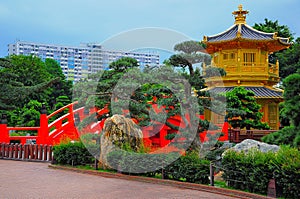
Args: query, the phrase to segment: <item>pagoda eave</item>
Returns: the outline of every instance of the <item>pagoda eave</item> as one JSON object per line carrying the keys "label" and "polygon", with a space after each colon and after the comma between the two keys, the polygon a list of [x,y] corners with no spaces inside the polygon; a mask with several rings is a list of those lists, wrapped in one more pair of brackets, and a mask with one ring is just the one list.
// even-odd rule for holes
{"label": "pagoda eave", "polygon": [[271,53],[274,52],[289,48],[290,44],[284,44],[278,40],[254,40],[238,38],[233,40],[228,40],[212,42],[203,42],[207,45],[206,52],[210,54],[221,50],[242,48],[247,49],[259,48],[267,51]]}

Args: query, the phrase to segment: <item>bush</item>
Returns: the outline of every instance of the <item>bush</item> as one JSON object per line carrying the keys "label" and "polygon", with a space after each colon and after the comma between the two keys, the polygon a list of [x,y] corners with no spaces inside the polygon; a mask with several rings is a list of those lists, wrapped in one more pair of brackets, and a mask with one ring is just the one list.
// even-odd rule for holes
{"label": "bush", "polygon": [[107,159],[108,162],[111,167],[115,169],[118,168],[123,172],[121,173],[130,174],[138,174],[150,176],[153,176],[158,173],[161,173],[161,169],[166,165],[167,165],[167,162],[172,162],[176,160],[180,155],[178,153],[160,154],[151,154],[131,152],[126,151],[122,150],[116,150],[108,154]]}
{"label": "bush", "polygon": [[255,149],[251,150],[248,153],[232,151],[227,151],[222,160],[222,166],[224,171],[223,178],[227,181],[228,185],[237,189],[246,190],[257,193],[266,194],[268,186],[269,180],[274,178],[276,182],[277,195],[289,198],[298,198],[300,194],[300,154],[297,149],[284,146],[276,153],[263,153]]}
{"label": "bush", "polygon": [[172,179],[180,181],[192,182],[193,183],[208,184],[209,182],[209,167],[210,163],[208,160],[200,159],[198,155],[198,154],[192,152],[184,156],[182,156],[171,164],[166,167],[164,171],[166,179],[167,178]]}
{"label": "bush", "polygon": [[208,184],[209,182],[209,161],[207,160],[200,159],[196,153],[192,153],[181,157],[179,153],[160,154],[147,154],[128,152],[119,150],[109,153],[107,159],[112,168],[120,168],[123,173],[130,174],[134,173],[139,175],[154,176],[157,174],[163,174],[164,178],[195,183]]}
{"label": "bush", "polygon": [[291,127],[286,127],[278,131],[265,136],[262,139],[262,141],[270,144],[283,145],[289,145],[291,146],[300,148],[300,130],[297,128],[293,126],[289,126]]}
{"label": "bush", "polygon": [[93,159],[94,159],[86,148],[83,144],[82,142],[76,142],[74,143],[63,143],[54,147],[53,151],[54,153],[54,157],[57,163],[57,164],[68,165],[72,165],[72,166],[85,164],[88,163],[93,163]]}

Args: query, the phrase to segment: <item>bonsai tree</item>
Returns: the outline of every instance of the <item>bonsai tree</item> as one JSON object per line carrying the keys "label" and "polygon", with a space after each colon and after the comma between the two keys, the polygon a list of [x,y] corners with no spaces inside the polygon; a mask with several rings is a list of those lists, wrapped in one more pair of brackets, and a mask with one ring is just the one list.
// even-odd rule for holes
{"label": "bonsai tree", "polygon": [[254,92],[247,90],[243,87],[236,87],[231,91],[226,93],[227,105],[227,114],[226,116],[228,119],[229,124],[234,128],[247,128],[245,129],[249,130],[252,128],[259,129],[268,129],[270,128],[267,123],[261,122],[261,121],[263,114],[259,111],[261,107],[256,101],[254,97],[255,96]]}

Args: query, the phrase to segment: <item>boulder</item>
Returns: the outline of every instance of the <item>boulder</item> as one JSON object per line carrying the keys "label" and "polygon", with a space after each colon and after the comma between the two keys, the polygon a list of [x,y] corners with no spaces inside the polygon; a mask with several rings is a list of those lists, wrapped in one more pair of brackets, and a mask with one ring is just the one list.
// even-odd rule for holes
{"label": "boulder", "polygon": [[[272,145],[265,143],[250,139],[247,139],[245,140],[231,148],[228,150],[234,150],[240,152],[242,151],[247,152],[251,149],[253,148],[257,148],[259,150],[264,153],[271,151],[273,152],[277,152],[279,150],[279,146],[275,145]],[[223,154],[227,152],[225,150],[225,152]]]}
{"label": "boulder", "polygon": [[104,124],[103,131],[101,137],[101,145],[100,143],[101,148],[100,159],[99,158],[100,165],[104,168],[112,168],[107,161],[107,155],[114,150],[118,150],[126,148],[132,151],[138,151],[143,145],[143,134],[141,130],[130,118],[126,118],[121,115],[114,115],[107,119]]}

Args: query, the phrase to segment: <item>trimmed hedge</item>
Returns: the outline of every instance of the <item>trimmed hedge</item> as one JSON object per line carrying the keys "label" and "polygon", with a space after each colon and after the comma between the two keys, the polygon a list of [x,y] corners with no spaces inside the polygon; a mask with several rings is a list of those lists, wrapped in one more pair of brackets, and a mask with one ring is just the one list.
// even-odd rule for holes
{"label": "trimmed hedge", "polygon": [[199,158],[198,154],[195,153],[191,153],[184,156],[182,156],[175,161],[171,164],[166,167],[164,171],[165,175],[165,178],[167,178],[179,181],[183,181],[202,184],[208,184],[209,182],[209,167],[210,163],[208,160],[202,159]]}
{"label": "trimmed hedge", "polygon": [[164,178],[195,183],[208,184],[209,182],[209,161],[207,160],[200,159],[198,155],[194,153],[181,156],[177,153],[161,154],[148,154],[136,153],[121,151],[113,151],[108,155],[107,159],[110,165],[114,168],[119,168],[124,173],[152,176],[154,176],[157,174],[163,174]]}
{"label": "trimmed hedge", "polygon": [[283,145],[277,153],[263,153],[254,149],[246,153],[242,152],[238,152],[231,150],[226,152],[222,160],[222,165],[224,172],[223,177],[228,183],[228,185],[237,189],[246,190],[257,193],[267,194],[269,180],[274,178],[276,181],[276,186],[277,196],[280,196],[288,198],[299,198],[300,194],[300,154],[297,149],[284,146]]}
{"label": "trimmed hedge", "polygon": [[63,143],[54,147],[53,151],[55,160],[57,164],[67,165],[71,165],[73,166],[77,165],[81,165],[94,162],[94,158],[87,149],[82,142],[76,142],[74,143]]}

